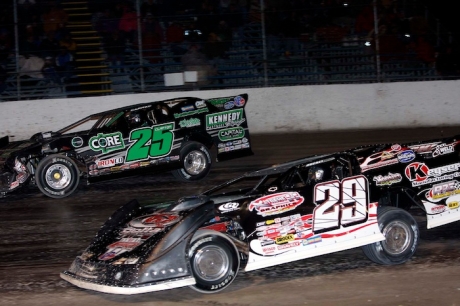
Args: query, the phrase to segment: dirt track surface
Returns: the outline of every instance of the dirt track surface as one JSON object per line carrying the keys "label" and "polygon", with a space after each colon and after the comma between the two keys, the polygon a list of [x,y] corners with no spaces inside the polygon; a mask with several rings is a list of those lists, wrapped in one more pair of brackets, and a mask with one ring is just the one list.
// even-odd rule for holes
{"label": "dirt track surface", "polygon": [[237,160],[214,164],[210,175],[206,180],[193,184],[180,184],[169,174],[139,177],[81,187],[74,196],[61,200],[47,198],[34,189],[0,200],[0,305],[52,305],[81,306],[96,305],[100,306],[117,305],[215,305],[239,306],[246,305],[352,305],[439,305],[460,306],[460,221],[427,231],[423,216],[416,216],[422,233],[419,247],[411,262],[398,266],[379,266],[369,261],[359,249],[355,249],[246,273],[240,273],[234,283],[225,291],[211,295],[205,295],[186,288],[129,296],[110,295],[76,288],[59,278],[59,273],[69,267],[74,257],[85,248],[101,225],[115,209],[134,198],[144,201],[151,199],[166,200],[199,193],[218,183],[225,181],[247,171],[309,155],[331,152],[371,143],[404,142],[429,139],[460,134],[460,127],[447,128],[409,129],[369,131],[356,131],[287,135],[259,135],[253,137],[254,156]]}

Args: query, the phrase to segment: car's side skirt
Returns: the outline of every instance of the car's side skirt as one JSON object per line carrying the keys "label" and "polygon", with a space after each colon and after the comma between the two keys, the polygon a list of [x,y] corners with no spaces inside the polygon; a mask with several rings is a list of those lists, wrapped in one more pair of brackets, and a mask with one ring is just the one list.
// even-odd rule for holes
{"label": "car's side skirt", "polygon": [[277,265],[303,259],[336,252],[354,248],[385,240],[385,238],[379,229],[377,221],[375,223],[369,226],[365,230],[366,234],[360,234],[357,232],[348,235],[347,239],[342,239],[346,237],[342,237],[333,238],[327,243],[321,242],[313,244],[305,244],[302,242],[297,246],[281,254],[270,256],[263,256],[250,252],[247,266],[246,266],[245,271],[249,271]]}
{"label": "car's side skirt", "polygon": [[64,272],[60,274],[61,278],[69,282],[78,287],[85,289],[114,294],[128,295],[145,293],[170,289],[187,286],[194,285],[196,280],[192,277],[186,277],[149,285],[150,284],[145,285],[128,287],[122,287],[112,286],[95,283],[82,279],[76,278],[70,274]]}

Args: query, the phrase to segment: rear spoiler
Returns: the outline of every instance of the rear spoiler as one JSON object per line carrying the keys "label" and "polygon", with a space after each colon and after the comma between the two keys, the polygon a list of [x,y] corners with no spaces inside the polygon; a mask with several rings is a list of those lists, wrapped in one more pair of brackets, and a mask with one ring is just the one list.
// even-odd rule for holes
{"label": "rear spoiler", "polygon": [[9,137],[7,136],[3,136],[5,137],[0,138],[0,148],[7,146],[9,143]]}

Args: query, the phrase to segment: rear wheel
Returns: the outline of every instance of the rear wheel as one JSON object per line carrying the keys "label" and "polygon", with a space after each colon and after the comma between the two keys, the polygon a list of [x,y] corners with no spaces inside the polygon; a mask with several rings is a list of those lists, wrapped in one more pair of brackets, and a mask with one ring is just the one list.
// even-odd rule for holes
{"label": "rear wheel", "polygon": [[36,183],[41,192],[52,198],[63,198],[72,194],[78,186],[80,177],[79,176],[79,171],[77,166],[73,160],[63,155],[52,155],[44,158],[39,164],[36,170],[35,177]]}
{"label": "rear wheel", "polygon": [[211,160],[211,156],[208,149],[200,143],[196,142],[189,142],[182,147],[180,154],[180,159],[182,162],[182,168],[172,171],[174,177],[181,181],[194,181],[202,179],[207,176],[210,170],[212,161]]}
{"label": "rear wheel", "polygon": [[402,264],[411,258],[415,252],[418,243],[419,235],[419,228],[414,218],[407,212],[401,209],[392,207],[378,207],[378,219],[379,227],[385,238],[385,240],[362,247],[364,254],[371,260],[380,264],[389,265]]}
{"label": "rear wheel", "polygon": [[204,235],[194,240],[191,244],[189,255],[193,275],[196,281],[195,285],[191,287],[195,290],[204,293],[212,293],[220,291],[224,289],[230,285],[236,277],[239,267],[239,259],[235,248],[230,241],[217,235]]}

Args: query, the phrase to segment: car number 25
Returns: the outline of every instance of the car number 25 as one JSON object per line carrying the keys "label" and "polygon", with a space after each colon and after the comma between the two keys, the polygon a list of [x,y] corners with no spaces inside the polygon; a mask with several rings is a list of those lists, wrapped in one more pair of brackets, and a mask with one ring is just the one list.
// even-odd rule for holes
{"label": "car number 25", "polygon": [[363,176],[356,176],[354,177],[346,178],[341,181],[335,180],[317,184],[314,189],[314,202],[316,206],[313,215],[313,231],[315,233],[337,229],[341,226],[348,226],[363,223],[368,219],[368,208],[369,204],[368,195],[368,180]]}
{"label": "car number 25", "polygon": [[149,127],[142,128],[131,131],[129,141],[134,142],[128,149],[126,156],[126,162],[149,159],[150,158],[157,158],[170,154],[174,138],[174,123],[168,123]]}

